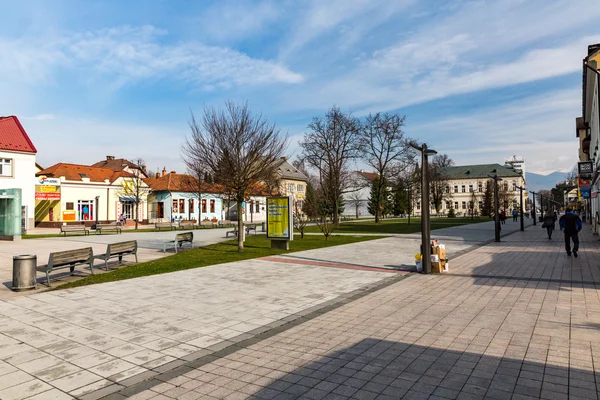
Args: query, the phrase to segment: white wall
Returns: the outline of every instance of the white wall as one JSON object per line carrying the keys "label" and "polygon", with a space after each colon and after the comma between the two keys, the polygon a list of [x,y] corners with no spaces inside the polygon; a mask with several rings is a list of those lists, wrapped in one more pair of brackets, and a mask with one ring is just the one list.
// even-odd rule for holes
{"label": "white wall", "polygon": [[29,228],[33,228],[34,224],[35,208],[35,175],[36,171],[35,162],[35,154],[29,153],[20,153],[16,152],[0,151],[0,158],[7,159],[12,159],[12,176],[8,177],[0,176],[0,189],[20,188],[22,191],[22,205],[28,207]]}

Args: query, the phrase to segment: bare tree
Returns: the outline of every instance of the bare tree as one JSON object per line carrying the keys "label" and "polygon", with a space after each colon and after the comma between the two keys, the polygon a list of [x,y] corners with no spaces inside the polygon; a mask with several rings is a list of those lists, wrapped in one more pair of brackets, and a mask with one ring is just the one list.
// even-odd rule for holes
{"label": "bare tree", "polygon": [[295,202],[294,206],[293,221],[295,230],[296,229],[300,232],[301,238],[302,240],[304,237],[305,229],[307,225],[308,221],[308,218],[302,213],[300,208],[298,206],[298,202]]}
{"label": "bare tree", "polygon": [[300,142],[303,152],[303,157],[309,165],[315,168],[318,172],[319,183],[325,202],[331,205],[333,223],[337,226],[339,222],[340,199],[348,185],[347,179],[348,175],[348,165],[350,161],[358,156],[358,143],[360,123],[357,119],[343,112],[335,106],[328,111],[324,117],[315,117],[308,127],[311,131],[304,135],[304,139]]}
{"label": "bare tree", "polygon": [[376,205],[375,222],[380,222],[382,205],[384,200],[382,196],[388,183],[393,181],[394,177],[403,173],[411,164],[414,156],[408,145],[402,130],[406,117],[397,114],[377,113],[366,117],[360,129],[359,146],[361,155],[364,161],[373,168],[380,178],[377,182],[378,186],[374,192],[380,194],[372,200]]}
{"label": "bare tree", "polygon": [[365,202],[365,199],[363,199],[362,192],[361,190],[356,190],[352,192],[351,191],[349,195],[348,196],[351,202],[355,209],[355,213],[357,220],[360,216],[359,211],[361,207]]}
{"label": "bare tree", "polygon": [[[188,171],[189,175],[187,175],[183,183],[183,185],[187,190],[193,194],[194,198],[198,200],[198,213],[199,217],[197,222],[198,226],[201,226],[202,216],[202,200],[207,198],[207,194],[211,189],[212,185],[207,182],[207,174],[199,168],[201,167],[196,165],[196,169],[191,169],[188,165]],[[187,217],[190,218],[191,214]]]}
{"label": "bare tree", "polygon": [[122,187],[117,192],[119,197],[127,198],[134,203],[133,217],[135,221],[135,229],[138,230],[139,218],[139,205],[145,201],[150,191],[150,188],[144,181],[146,174],[144,173],[145,163],[143,159],[139,158],[133,161],[136,167],[131,169],[131,172],[122,171],[128,175],[123,175],[123,180]]}
{"label": "bare tree", "polygon": [[448,177],[445,172],[445,168],[455,165],[453,161],[447,154],[440,154],[434,156],[429,164],[429,174],[431,198],[432,203],[438,214],[440,212],[443,202],[452,200],[452,195],[448,184]]}
{"label": "bare tree", "polygon": [[247,198],[249,188],[272,176],[287,145],[287,139],[281,137],[279,129],[260,114],[253,114],[249,109],[247,103],[239,104],[227,100],[224,109],[218,110],[212,107],[205,107],[202,120],[199,124],[192,113],[190,124],[191,134],[186,139],[182,151],[183,158],[188,169],[198,167],[214,176],[215,182],[224,186],[226,192],[230,193],[237,204],[238,226],[238,252],[244,252],[242,204]]}

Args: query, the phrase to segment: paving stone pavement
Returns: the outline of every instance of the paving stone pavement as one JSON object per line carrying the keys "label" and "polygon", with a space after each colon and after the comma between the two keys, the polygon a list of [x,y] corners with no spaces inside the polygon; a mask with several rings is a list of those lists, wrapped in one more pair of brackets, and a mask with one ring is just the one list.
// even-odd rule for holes
{"label": "paving stone pavement", "polygon": [[548,240],[541,229],[533,227],[504,238],[502,242],[480,247],[453,260],[452,273],[440,275],[414,275],[315,317],[281,330],[275,335],[241,346],[234,346],[210,358],[183,366],[107,398],[116,399],[362,399],[598,399],[600,386],[600,322],[599,269],[600,243],[585,230],[581,235],[579,258],[569,257],[564,253],[562,235],[557,231],[553,241]]}

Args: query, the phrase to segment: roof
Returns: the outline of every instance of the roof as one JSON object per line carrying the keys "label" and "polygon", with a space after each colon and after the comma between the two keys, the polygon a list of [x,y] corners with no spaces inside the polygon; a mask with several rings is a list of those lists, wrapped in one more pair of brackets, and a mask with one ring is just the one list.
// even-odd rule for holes
{"label": "roof", "polygon": [[66,180],[73,181],[83,181],[84,176],[85,177],[89,178],[90,182],[104,182],[107,180],[111,183],[115,181],[120,177],[133,177],[134,175],[125,171],[114,171],[111,169],[83,165],[63,163],[58,163],[37,173],[36,176],[46,176],[58,178],[64,176]]}
{"label": "roof", "polygon": [[120,158],[122,159],[115,159],[109,156],[110,158],[97,162],[91,165],[93,167],[108,168],[114,171],[121,171],[128,167],[134,169],[138,169],[143,170],[139,166],[132,162],[126,159]]}
{"label": "roof", "polygon": [[380,175],[374,172],[365,172],[361,170],[362,171],[356,171],[356,173],[360,175],[370,182],[372,182]]}
{"label": "roof", "polygon": [[481,165],[473,165],[459,166],[445,167],[442,171],[446,178],[447,179],[486,179],[490,177],[490,175],[496,175],[499,177],[522,177],[521,173],[511,167],[503,166],[499,164],[483,164]]}
{"label": "roof", "polygon": [[[198,192],[198,183],[197,179],[190,175],[186,174],[179,174],[171,172],[163,176],[144,179],[144,182],[154,191],[186,192]],[[207,193],[222,193],[222,188],[218,185],[203,183],[203,191]]]}
{"label": "roof", "polygon": [[292,165],[285,158],[281,158],[282,162],[279,165],[276,170],[277,175],[279,175],[281,179],[298,180],[308,182],[308,178],[298,169]]}
{"label": "roof", "polygon": [[35,147],[27,134],[16,116],[0,117],[0,150],[33,153],[38,153]]}

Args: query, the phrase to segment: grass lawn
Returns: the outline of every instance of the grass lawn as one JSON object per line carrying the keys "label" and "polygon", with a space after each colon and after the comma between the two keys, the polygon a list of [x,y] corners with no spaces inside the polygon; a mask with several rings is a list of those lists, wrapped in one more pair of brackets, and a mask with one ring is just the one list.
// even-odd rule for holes
{"label": "grass lawn", "polygon": [[[376,224],[374,221],[354,222],[342,222],[339,228],[335,229],[334,233],[366,233],[373,234],[379,233],[394,234],[413,233],[421,231],[420,218],[411,218],[411,223],[409,226],[407,219],[385,219]],[[459,218],[431,218],[431,230],[436,229],[482,222],[491,221],[490,217],[476,217],[475,219],[458,217]],[[312,233],[321,233],[317,225],[312,226],[307,226],[305,232]]]}
{"label": "grass lawn", "polygon": [[271,249],[269,240],[263,235],[247,236],[245,244],[245,250],[242,254],[237,251],[237,240],[232,240],[221,243],[184,251],[176,254],[152,261],[129,266],[110,272],[87,277],[77,281],[67,283],[58,287],[58,289],[70,288],[92,284],[116,281],[206,266],[281,254],[293,251],[300,251],[359,242],[379,238],[374,236],[366,237],[340,236],[332,236],[326,242],[323,236],[306,236],[303,240],[298,237],[290,243],[290,251]]}

